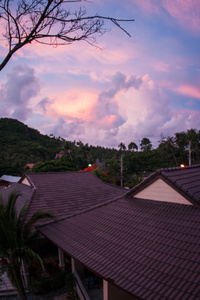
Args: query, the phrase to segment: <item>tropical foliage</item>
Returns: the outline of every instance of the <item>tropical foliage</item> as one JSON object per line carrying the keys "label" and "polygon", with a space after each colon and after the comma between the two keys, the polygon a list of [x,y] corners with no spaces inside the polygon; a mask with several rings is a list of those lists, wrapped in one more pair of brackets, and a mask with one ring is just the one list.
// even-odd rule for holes
{"label": "tropical foliage", "polygon": [[[181,164],[189,165],[189,146],[190,144],[191,164],[195,164],[200,163],[200,130],[195,129],[191,129],[184,132],[177,132],[171,137],[161,138],[156,149],[153,149],[151,140],[146,137],[142,138],[139,146],[133,140],[127,145],[123,142],[119,142],[118,149],[88,145],[80,141],[67,141],[61,137],[49,136],[40,134],[37,130],[30,128],[17,120],[2,118],[0,120],[0,176],[5,174],[18,176],[23,174],[26,170],[24,166],[28,163],[35,163],[34,168],[29,171],[40,172],[45,172],[76,171],[83,170],[91,164],[97,163],[97,168],[92,172],[97,176],[106,181],[120,185],[121,177],[121,166],[120,159],[123,154],[123,181],[125,186],[133,186],[136,181],[136,176],[139,180],[159,168],[170,167],[175,167]],[[106,177],[103,172],[108,172]]]}
{"label": "tropical foliage", "polygon": [[18,292],[20,299],[27,300],[26,296],[23,279],[21,272],[22,268],[22,264],[26,261],[28,263],[35,263],[39,267],[44,270],[43,262],[38,254],[33,250],[36,242],[38,238],[38,232],[35,228],[35,225],[42,221],[53,217],[49,212],[41,210],[36,212],[32,216],[29,220],[26,219],[27,207],[28,202],[26,202],[20,209],[17,205],[17,200],[20,195],[18,192],[14,191],[10,193],[10,194],[7,200],[0,197],[0,256],[2,259],[1,272],[6,272],[9,279]]}

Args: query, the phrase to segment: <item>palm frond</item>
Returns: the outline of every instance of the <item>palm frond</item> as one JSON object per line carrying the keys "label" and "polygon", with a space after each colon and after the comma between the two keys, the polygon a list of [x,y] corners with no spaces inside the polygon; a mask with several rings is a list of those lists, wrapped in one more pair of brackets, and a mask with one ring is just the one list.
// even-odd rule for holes
{"label": "palm frond", "polygon": [[25,226],[27,230],[31,228],[39,223],[48,219],[51,219],[56,217],[50,212],[46,210],[39,210],[35,212],[27,222],[25,225]]}
{"label": "palm frond", "polygon": [[18,212],[17,210],[16,203],[17,199],[21,194],[16,191],[12,191],[6,202],[0,194],[0,256],[5,259],[3,266],[2,272],[6,272],[9,278],[18,291],[21,299],[26,299],[23,283],[20,271],[21,264],[24,259],[29,262],[37,264],[43,271],[45,270],[43,262],[39,255],[33,250],[38,237],[38,232],[35,227],[36,225],[45,220],[50,219],[55,217],[51,213],[45,210],[40,210],[34,213],[27,222],[27,214],[28,200]]}

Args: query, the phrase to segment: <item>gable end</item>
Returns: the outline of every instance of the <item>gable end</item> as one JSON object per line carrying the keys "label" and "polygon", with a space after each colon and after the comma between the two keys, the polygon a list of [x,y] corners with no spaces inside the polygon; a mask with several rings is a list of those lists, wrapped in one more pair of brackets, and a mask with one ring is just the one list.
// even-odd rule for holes
{"label": "gable end", "polygon": [[151,200],[161,201],[168,202],[183,204],[192,205],[192,203],[179,193],[163,180],[160,178],[159,178],[153,182],[145,188],[137,193],[134,194],[134,197]]}

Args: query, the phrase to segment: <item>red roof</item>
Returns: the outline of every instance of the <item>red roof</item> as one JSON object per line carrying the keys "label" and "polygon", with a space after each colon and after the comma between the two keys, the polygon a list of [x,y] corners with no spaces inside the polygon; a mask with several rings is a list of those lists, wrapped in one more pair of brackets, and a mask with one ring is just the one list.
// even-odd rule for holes
{"label": "red roof", "polygon": [[35,165],[34,163],[32,164],[29,163],[28,165],[27,163],[25,167],[28,168],[32,169]]}

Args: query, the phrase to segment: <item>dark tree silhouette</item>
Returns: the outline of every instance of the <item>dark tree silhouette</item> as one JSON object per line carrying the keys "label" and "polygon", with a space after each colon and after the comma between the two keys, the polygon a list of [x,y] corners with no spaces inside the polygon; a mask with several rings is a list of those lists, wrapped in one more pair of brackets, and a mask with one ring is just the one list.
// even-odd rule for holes
{"label": "dark tree silhouette", "polygon": [[129,151],[133,151],[136,150],[137,152],[138,148],[138,147],[136,143],[132,142],[130,144],[129,142],[128,149]]}
{"label": "dark tree silhouette", "polygon": [[85,8],[81,7],[73,12],[69,9],[70,4],[83,2],[85,0],[31,0],[33,1],[23,0],[16,1],[8,0],[0,0],[0,13],[1,29],[4,29],[3,34],[7,48],[7,53],[0,66],[0,71],[4,68],[14,53],[27,44],[34,41],[38,43],[55,46],[64,45],[68,45],[76,41],[84,40],[93,45],[95,44],[97,33],[101,35],[105,33],[107,29],[104,25],[104,21],[108,20],[117,26],[127,34],[130,35],[120,24],[120,22],[129,21],[135,21],[133,20],[126,20],[96,15],[88,16]]}
{"label": "dark tree silhouette", "polygon": [[150,151],[152,149],[152,145],[151,141],[147,138],[146,137],[142,139],[140,144],[142,152],[143,151]]}

